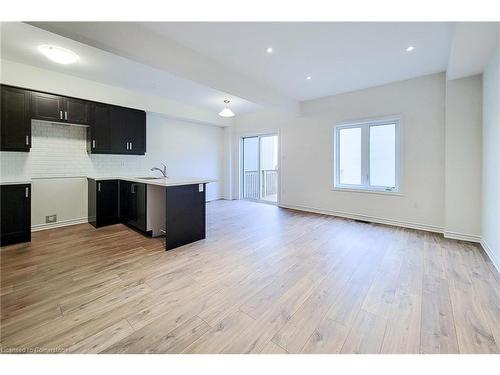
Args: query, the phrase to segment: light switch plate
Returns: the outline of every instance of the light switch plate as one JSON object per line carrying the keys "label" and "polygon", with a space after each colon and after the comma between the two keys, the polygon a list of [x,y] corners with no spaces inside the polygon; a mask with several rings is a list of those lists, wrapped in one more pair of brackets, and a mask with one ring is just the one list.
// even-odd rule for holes
{"label": "light switch plate", "polygon": [[199,192],[203,192],[204,190],[204,184],[199,184]]}

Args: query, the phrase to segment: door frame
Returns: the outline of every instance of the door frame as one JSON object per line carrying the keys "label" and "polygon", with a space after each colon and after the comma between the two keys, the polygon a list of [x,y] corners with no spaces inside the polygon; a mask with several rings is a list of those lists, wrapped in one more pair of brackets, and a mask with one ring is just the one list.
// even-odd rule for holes
{"label": "door frame", "polygon": [[[258,132],[239,133],[239,147],[238,154],[239,158],[238,169],[238,199],[243,199],[255,202],[280,206],[281,201],[282,179],[281,180],[282,158],[281,136],[278,128],[277,130],[273,130]],[[278,154],[278,178],[277,201],[273,202],[260,199],[257,200],[249,198],[244,198],[244,188],[243,151],[243,139],[246,138],[259,137],[259,159],[258,163],[259,167],[259,195],[261,187],[260,174],[260,138],[266,136],[277,136]]]}

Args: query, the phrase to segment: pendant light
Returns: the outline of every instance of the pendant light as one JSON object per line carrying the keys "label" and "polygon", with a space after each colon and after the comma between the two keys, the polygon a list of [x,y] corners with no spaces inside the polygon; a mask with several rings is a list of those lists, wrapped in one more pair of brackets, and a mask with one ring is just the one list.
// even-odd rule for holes
{"label": "pendant light", "polygon": [[228,104],[231,102],[228,100],[224,100],[225,106],[225,108],[218,114],[222,117],[231,117],[235,116],[234,112],[228,107]]}

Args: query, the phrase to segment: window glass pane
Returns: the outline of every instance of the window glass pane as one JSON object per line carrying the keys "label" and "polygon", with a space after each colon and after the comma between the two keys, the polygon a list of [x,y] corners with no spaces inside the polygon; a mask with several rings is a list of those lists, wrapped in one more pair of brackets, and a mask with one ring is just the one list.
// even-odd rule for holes
{"label": "window glass pane", "polygon": [[243,171],[244,177],[243,188],[244,198],[256,199],[260,199],[259,190],[259,171],[258,173],[259,165],[259,137],[251,137],[249,138],[243,138]]}
{"label": "window glass pane", "polygon": [[387,124],[389,125],[370,126],[370,186],[395,187],[395,177],[396,153],[395,132],[396,128],[395,124]]}
{"label": "window glass pane", "polygon": [[361,185],[361,170],[362,166],[361,159],[361,128],[339,129],[339,183],[342,184]]}

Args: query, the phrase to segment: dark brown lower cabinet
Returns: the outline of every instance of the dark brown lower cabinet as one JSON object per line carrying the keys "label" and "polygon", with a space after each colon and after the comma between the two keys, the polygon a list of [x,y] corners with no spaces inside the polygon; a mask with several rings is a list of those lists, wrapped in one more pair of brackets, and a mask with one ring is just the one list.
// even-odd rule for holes
{"label": "dark brown lower cabinet", "polygon": [[142,232],[146,233],[146,223],[147,185],[143,183],[139,183],[122,180],[97,180],[88,178],[88,222],[97,228],[108,225],[119,223],[124,223]]}
{"label": "dark brown lower cabinet", "polygon": [[119,184],[120,188],[120,198],[119,213],[120,221],[142,232],[146,233],[146,218],[147,196],[147,185],[143,183],[132,182],[130,181],[120,180]]}
{"label": "dark brown lower cabinet", "polygon": [[31,241],[31,184],[17,184],[15,185],[4,185],[0,186],[1,204],[1,220],[0,225],[1,229],[0,240],[0,246],[3,246],[18,243]]}
{"label": "dark brown lower cabinet", "polygon": [[[105,225],[114,224],[119,222],[127,225],[147,235],[152,235],[147,229],[147,184],[124,180],[100,180],[88,179],[88,204],[89,222],[97,228]],[[165,248],[168,250],[206,238],[206,184],[197,184],[165,187]]]}
{"label": "dark brown lower cabinet", "polygon": [[118,180],[97,180],[88,178],[88,222],[96,228],[111,224],[115,224],[119,222],[119,185]]}

